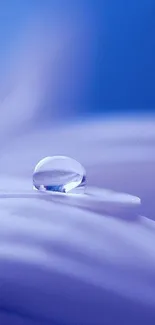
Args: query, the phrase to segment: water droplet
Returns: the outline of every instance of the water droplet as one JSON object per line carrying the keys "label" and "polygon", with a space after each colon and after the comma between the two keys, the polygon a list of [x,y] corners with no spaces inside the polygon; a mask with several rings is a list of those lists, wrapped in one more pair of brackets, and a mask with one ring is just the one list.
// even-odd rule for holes
{"label": "water droplet", "polygon": [[71,158],[63,156],[55,156],[51,157],[47,157],[41,160],[36,166],[33,175],[33,185],[35,189],[42,191],[48,191],[61,192],[65,193],[70,192],[79,193],[84,192],[86,181],[85,170],[81,164],[77,161]]}

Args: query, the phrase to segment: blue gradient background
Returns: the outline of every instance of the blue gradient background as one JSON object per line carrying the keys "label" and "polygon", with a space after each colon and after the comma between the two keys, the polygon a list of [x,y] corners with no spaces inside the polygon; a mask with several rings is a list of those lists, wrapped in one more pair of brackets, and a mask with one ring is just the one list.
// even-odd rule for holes
{"label": "blue gradient background", "polygon": [[[144,0],[140,1],[112,1],[65,1],[28,1],[8,0],[0,4],[0,35],[1,49],[0,53],[1,75],[2,80],[8,66],[10,57],[12,56],[12,47],[16,46],[16,42],[22,35],[23,30],[30,19],[39,14],[48,21],[50,26],[55,19],[61,30],[63,38],[63,18],[65,17],[68,25],[68,29],[72,29],[74,24],[75,30],[80,32],[73,36],[70,45],[70,50],[66,62],[65,83],[61,81],[62,77],[60,71],[58,74],[59,95],[55,96],[54,100],[57,106],[63,105],[64,109],[68,112],[67,118],[71,115],[79,115],[110,114],[153,111],[155,104],[155,94],[154,90],[155,78],[155,40],[154,36],[155,32],[155,5],[153,1],[148,1]],[[51,101],[50,94],[48,94],[48,99],[45,103],[44,114],[51,116]]]}
{"label": "blue gradient background", "polygon": [[112,1],[67,1],[7,0],[0,3],[0,175],[0,193],[30,191],[32,187],[32,173],[37,162],[45,156],[54,155],[66,155],[74,158],[82,163],[86,169],[88,187],[94,186],[98,193],[102,193],[102,189],[110,189],[117,192],[128,193],[140,197],[142,203],[139,210],[120,205],[89,202],[88,206],[82,205],[78,195],[74,200],[59,202],[47,197],[29,198],[0,199],[0,325],[117,325],[155,324],[155,225],[155,202],[154,198],[155,188],[155,121],[154,117],[155,97],[154,87],[155,83],[155,3],[151,1]]}

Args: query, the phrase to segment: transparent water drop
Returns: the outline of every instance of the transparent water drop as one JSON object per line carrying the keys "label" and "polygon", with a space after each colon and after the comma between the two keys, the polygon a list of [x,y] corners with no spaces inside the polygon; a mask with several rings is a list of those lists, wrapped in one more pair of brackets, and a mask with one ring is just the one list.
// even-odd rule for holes
{"label": "transparent water drop", "polygon": [[55,156],[51,157],[47,157],[41,160],[36,166],[33,175],[33,188],[42,191],[50,191],[68,193],[68,192],[79,193],[84,192],[85,187],[86,183],[86,175],[85,170],[81,164],[77,161],[71,158],[63,156]]}

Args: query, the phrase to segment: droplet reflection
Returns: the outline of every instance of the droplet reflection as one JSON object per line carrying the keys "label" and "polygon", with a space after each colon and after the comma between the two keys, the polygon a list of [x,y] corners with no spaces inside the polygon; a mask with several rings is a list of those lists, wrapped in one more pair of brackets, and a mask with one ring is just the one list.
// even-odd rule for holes
{"label": "droplet reflection", "polygon": [[66,193],[70,192],[79,193],[84,192],[86,181],[85,170],[81,164],[77,161],[71,158],[63,156],[54,156],[52,157],[47,157],[41,160],[36,166],[33,175],[33,185],[35,189],[42,191],[49,191]]}

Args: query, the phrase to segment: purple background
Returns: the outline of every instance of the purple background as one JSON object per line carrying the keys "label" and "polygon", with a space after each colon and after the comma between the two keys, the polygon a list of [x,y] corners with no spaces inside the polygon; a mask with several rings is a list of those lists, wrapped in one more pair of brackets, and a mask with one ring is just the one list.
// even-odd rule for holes
{"label": "purple background", "polygon": [[130,1],[130,3],[119,0],[116,7],[115,1],[85,1],[71,2],[41,1],[25,2],[8,0],[0,6],[0,38],[1,42],[0,63],[1,74],[0,83],[0,192],[32,190],[32,172],[37,162],[45,156],[54,155],[64,155],[72,157],[81,162],[86,168],[88,186],[95,186],[97,191],[101,188],[133,194],[141,198],[142,203],[139,208],[124,206],[120,204],[92,203],[83,206],[81,199],[56,201],[41,196],[40,198],[0,199],[0,325],[60,324],[69,325],[155,324],[155,250],[154,199],[155,181],[154,163],[155,159],[154,74],[154,3],[150,1]]}

